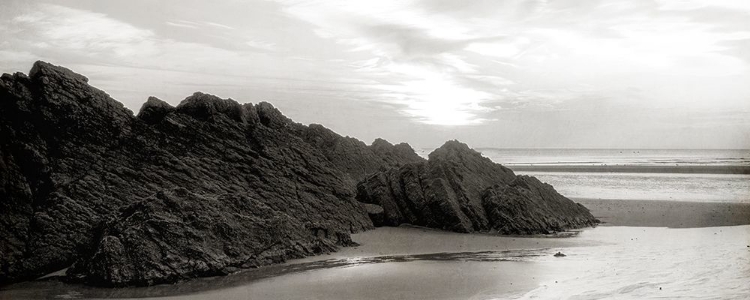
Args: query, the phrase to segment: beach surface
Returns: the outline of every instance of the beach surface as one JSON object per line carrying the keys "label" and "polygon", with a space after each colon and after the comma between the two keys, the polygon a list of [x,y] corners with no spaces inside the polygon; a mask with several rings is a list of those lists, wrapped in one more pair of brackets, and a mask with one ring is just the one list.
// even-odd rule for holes
{"label": "beach surface", "polygon": [[[141,298],[156,299],[446,299],[550,298],[571,297],[594,299],[616,295],[622,298],[676,298],[698,296],[740,299],[750,291],[744,283],[750,267],[750,226],[718,226],[750,224],[750,218],[744,218],[750,209],[743,204],[615,200],[574,199],[590,208],[593,214],[604,222],[601,226],[555,236],[500,236],[489,234],[462,234],[408,226],[381,228],[353,235],[353,240],[361,246],[345,248],[335,253],[290,261],[283,264],[243,271],[229,276],[197,279],[176,284],[139,288],[106,289],[67,284],[54,280],[27,282],[4,287],[0,291],[0,299],[84,298],[113,299]],[[565,253],[566,257],[554,257],[557,252]]]}
{"label": "beach surface", "polygon": [[654,227],[687,228],[744,225],[750,224],[750,203],[693,202],[681,201],[649,200],[621,200],[599,199],[572,199],[576,202],[580,203],[589,208],[593,215],[601,221],[603,226],[631,226]]}

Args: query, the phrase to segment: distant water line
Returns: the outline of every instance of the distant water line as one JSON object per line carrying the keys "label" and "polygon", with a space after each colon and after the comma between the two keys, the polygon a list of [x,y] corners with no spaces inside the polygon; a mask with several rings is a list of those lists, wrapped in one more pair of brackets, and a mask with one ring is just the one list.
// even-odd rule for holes
{"label": "distant water line", "polygon": [[[495,162],[508,166],[620,166],[750,166],[750,149],[514,149],[492,148],[475,148],[481,153]],[[417,149],[418,154],[425,157],[434,149],[428,148]]]}
{"label": "distant water line", "polygon": [[[645,200],[666,200],[704,202],[750,203],[750,150],[652,149],[514,149],[478,148],[483,156],[512,169],[518,174],[531,175],[554,186],[562,195],[574,198]],[[417,153],[426,157],[432,149],[419,149]]]}

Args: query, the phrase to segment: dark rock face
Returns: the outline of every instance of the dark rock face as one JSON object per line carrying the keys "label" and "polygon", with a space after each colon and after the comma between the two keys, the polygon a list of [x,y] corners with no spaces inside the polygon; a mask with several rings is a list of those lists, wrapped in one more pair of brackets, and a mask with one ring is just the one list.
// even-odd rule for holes
{"label": "dark rock face", "polygon": [[290,216],[270,207],[261,201],[240,195],[224,194],[220,196],[200,196],[182,188],[163,192],[122,209],[117,217],[104,226],[101,238],[91,258],[83,260],[70,272],[86,277],[95,284],[117,286],[130,284],[149,285],[199,276],[224,275],[238,268],[246,268],[281,262],[289,258],[301,258],[309,255],[335,251],[338,247],[352,245],[348,229],[342,229],[337,224],[305,223],[298,218]]}
{"label": "dark rock face", "polygon": [[492,162],[464,144],[454,141],[450,141],[429,155],[429,161],[409,164],[402,167],[376,173],[358,184],[358,200],[382,206],[384,210],[384,225],[395,226],[404,223],[463,232],[489,229],[489,223],[481,201],[483,191],[494,184],[511,182],[515,177],[511,170]]}
{"label": "dark rock face", "polygon": [[[225,273],[235,267],[257,266],[290,258],[330,251],[348,243],[348,233],[372,228],[365,206],[356,201],[353,183],[364,172],[346,163],[355,163],[358,153],[346,147],[328,148],[310,141],[349,141],[318,125],[309,127],[294,123],[268,103],[241,105],[234,101],[200,93],[194,94],[175,107],[152,97],[143,106],[137,117],[103,92],[88,85],[86,78],[67,69],[38,61],[28,76],[3,74],[0,82],[0,283],[27,279],[76,264],[69,272],[73,278],[101,285],[151,284],[195,276]],[[368,156],[369,170],[404,164],[399,157],[373,152],[372,147],[350,141]],[[330,160],[339,157],[350,158],[344,163]],[[395,147],[382,153],[398,152],[404,149]]]}
{"label": "dark rock face", "polygon": [[394,226],[405,223],[462,232],[485,231],[497,231],[508,234],[525,233],[543,233],[594,225],[597,221],[587,209],[558,194],[552,187],[532,177],[514,175],[511,170],[493,162],[458,141],[450,141],[429,155],[429,161],[409,164],[404,166],[373,174],[358,184],[357,200],[383,207],[382,225]]}
{"label": "dark rock face", "polygon": [[37,61],[28,76],[20,73],[0,76],[0,283],[23,280],[68,267],[69,279],[105,286],[142,285],[172,282],[187,278],[231,273],[238,268],[254,267],[329,251],[352,244],[349,234],[377,226],[408,223],[463,232],[496,230],[503,233],[536,233],[588,225],[595,221],[586,209],[557,194],[551,187],[531,178],[515,176],[511,170],[494,163],[459,142],[451,141],[422,160],[408,144],[393,145],[379,138],[369,146],[356,139],[339,135],[320,125],[305,126],[291,121],[269,103],[245,104],[197,92],[174,107],[151,96],[136,116],[102,91],[88,85],[88,79],[67,69]]}
{"label": "dark rock face", "polygon": [[133,114],[103,92],[88,86],[87,79],[66,69],[39,62],[33,66],[29,78],[21,74],[3,75],[0,79],[0,147],[5,167],[0,169],[3,188],[0,198],[3,208],[0,212],[2,242],[0,246],[0,281],[28,278],[45,271],[63,268],[75,259],[74,251],[78,245],[91,242],[88,230],[94,222],[128,200],[123,190],[117,196],[113,192],[118,184],[129,184],[119,177],[102,174],[105,167],[116,167],[108,162],[114,150],[122,147],[122,142],[131,135]]}
{"label": "dark rock face", "polygon": [[393,145],[383,139],[376,139],[370,147],[363,142],[351,137],[342,137],[329,129],[317,124],[312,124],[308,127],[300,127],[295,130],[306,141],[322,151],[323,155],[327,158],[339,169],[351,176],[353,185],[363,179],[368,175],[392,167],[398,167],[408,163],[420,162],[424,161],[408,144],[404,143]]}
{"label": "dark rock face", "polygon": [[149,124],[155,124],[159,122],[164,119],[164,117],[175,110],[175,108],[163,101],[155,97],[149,97],[147,101],[143,104],[137,116],[140,119]]}
{"label": "dark rock face", "polygon": [[504,234],[547,234],[553,232],[563,231],[570,228],[580,228],[595,225],[597,222],[586,208],[557,193],[551,185],[544,183],[533,177],[527,176],[519,176],[508,185],[496,185],[486,190],[481,199],[488,217],[491,222],[490,226],[492,230]]}
{"label": "dark rock face", "polygon": [[245,124],[247,122],[245,116],[246,114],[242,106],[238,103],[230,99],[222,99],[213,95],[204,94],[196,91],[196,93],[182,101],[176,108],[178,112],[186,114],[200,120],[208,120],[214,118],[219,115],[225,116],[232,120]]}

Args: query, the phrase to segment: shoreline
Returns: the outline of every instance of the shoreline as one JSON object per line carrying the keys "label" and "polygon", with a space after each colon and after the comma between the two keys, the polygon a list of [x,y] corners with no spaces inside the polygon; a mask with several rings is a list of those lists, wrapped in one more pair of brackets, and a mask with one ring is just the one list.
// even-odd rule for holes
{"label": "shoreline", "polygon": [[750,166],[744,165],[674,165],[672,166],[666,165],[573,165],[505,165],[514,171],[531,172],[579,172],[602,173],[667,173],[690,174],[727,174],[750,175]]}

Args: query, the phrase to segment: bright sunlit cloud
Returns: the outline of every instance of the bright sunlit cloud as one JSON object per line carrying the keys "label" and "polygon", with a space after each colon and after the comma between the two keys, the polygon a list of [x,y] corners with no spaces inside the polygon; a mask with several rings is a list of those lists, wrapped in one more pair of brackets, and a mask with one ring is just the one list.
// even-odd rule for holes
{"label": "bright sunlit cloud", "polygon": [[[559,90],[548,98],[532,99],[540,105],[559,103],[559,98],[571,98],[569,86],[582,84],[599,87],[598,93],[604,98],[622,98],[612,92],[632,88],[643,89],[644,94],[651,93],[649,82],[655,79],[669,85],[690,89],[701,89],[684,84],[691,77],[705,77],[709,84],[721,84],[733,76],[748,78],[747,61],[732,55],[730,47],[723,43],[750,39],[750,28],[729,24],[734,30],[716,30],[716,23],[695,21],[693,17],[679,14],[673,5],[637,3],[626,1],[592,1],[577,3],[563,1],[527,3],[521,1],[495,5],[484,1],[468,4],[456,10],[457,5],[443,2],[397,1],[283,1],[289,14],[312,23],[320,36],[350,45],[354,51],[367,51],[378,58],[379,68],[408,79],[391,86],[392,91],[404,95],[400,100],[407,103],[404,112],[427,124],[460,125],[476,124],[493,119],[487,117],[496,106],[485,103],[522,94],[529,94],[529,89]],[[475,73],[495,76],[504,81],[518,81],[522,83],[509,88],[490,83],[483,86],[462,84]],[[688,104],[690,100],[676,97],[657,98],[651,97],[628,100],[675,105]],[[735,9],[747,9],[730,1],[718,5]],[[514,70],[504,70],[508,66],[513,66]],[[740,99],[748,94],[745,89]],[[653,96],[662,94],[653,90]],[[411,72],[401,72],[409,67]],[[736,104],[739,99],[729,100]]]}

